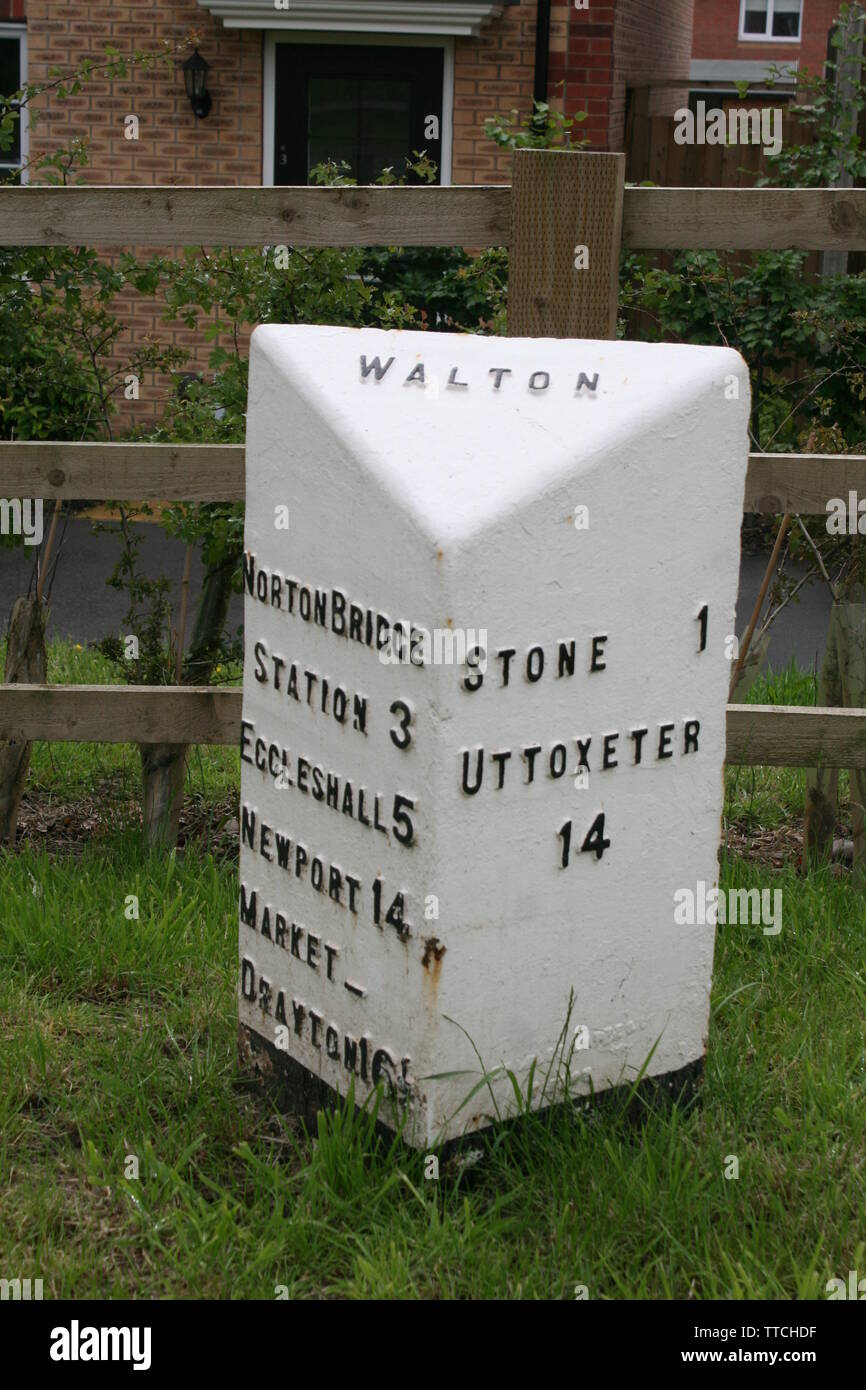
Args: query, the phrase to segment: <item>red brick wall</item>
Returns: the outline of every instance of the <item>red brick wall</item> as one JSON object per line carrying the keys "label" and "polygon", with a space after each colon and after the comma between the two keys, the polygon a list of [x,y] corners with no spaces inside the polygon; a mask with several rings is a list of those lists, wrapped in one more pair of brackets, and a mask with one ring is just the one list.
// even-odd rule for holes
{"label": "red brick wall", "polygon": [[820,74],[826,59],[828,32],[840,9],[840,0],[804,0],[801,43],[745,41],[739,41],[740,0],[695,0],[695,11],[693,57],[701,59],[765,61],[771,63],[797,61],[800,67]]}
{"label": "red brick wall", "polygon": [[[212,66],[208,76],[214,106],[207,119],[196,119],[187,100],[179,64],[172,72],[163,65],[111,81],[99,78],[87,82],[79,95],[60,100],[49,93],[35,103],[42,115],[29,141],[31,158],[67,145],[75,136],[88,138],[91,164],[82,172],[85,183],[253,185],[262,182],[262,33],[226,29],[192,0],[67,0],[27,0],[29,81],[45,82],[53,66],[71,73],[85,56],[103,62],[106,43],[129,55],[134,49],[156,52],[164,39],[180,43],[192,29],[200,36],[202,54]],[[190,349],[189,370],[204,370],[211,347],[203,343],[201,333],[161,322],[161,307],[129,291],[113,308],[130,327],[125,349],[149,336]],[[150,376],[142,381],[140,401],[120,404],[124,424],[141,424],[156,417],[171,383]],[[124,138],[124,118],[132,113],[140,119],[139,140]],[[164,248],[171,255],[180,248]]]}
{"label": "red brick wall", "polygon": [[659,86],[650,96],[649,115],[670,115],[687,102],[689,73],[692,54],[692,35],[694,0],[666,0],[661,4],[646,0],[618,0],[613,37],[614,69],[610,111],[609,141],[611,149],[622,150],[623,146],[627,88],[684,79],[682,88]]}
{"label": "red brick wall", "polygon": [[[204,121],[195,119],[185,95],[182,72],[159,66],[148,72],[133,72],[126,81],[91,80],[78,95],[61,101],[48,96],[37,103],[42,117],[31,139],[31,155],[48,152],[75,136],[89,136],[93,167],[86,173],[87,181],[121,183],[232,184],[261,182],[261,99],[262,35],[257,31],[227,30],[192,0],[62,0],[28,0],[28,61],[30,81],[45,81],[52,66],[71,71],[86,55],[100,61],[107,43],[127,54],[135,48],[156,52],[163,41],[181,42],[192,29],[201,36],[201,52],[212,65],[208,80],[214,97],[213,111]],[[124,139],[124,116],[136,114],[141,124],[138,141]]]}
{"label": "red brick wall", "polygon": [[626,88],[683,78],[683,88],[662,88],[653,95],[651,109],[654,114],[672,113],[685,100],[691,55],[693,0],[666,0],[663,5],[653,0],[594,0],[587,9],[576,10],[571,6],[560,7],[568,24],[566,41],[551,44],[550,83],[563,83],[564,110],[570,115],[586,109],[589,118],[576,128],[576,133],[591,140],[593,148],[619,150],[623,149]]}
{"label": "red brick wall", "polygon": [[551,47],[549,76],[551,84],[560,84],[564,112],[571,117],[580,111],[587,111],[588,119],[574,128],[575,138],[590,140],[594,148],[604,149],[608,148],[610,97],[612,87],[614,3],[600,3],[596,1],[586,10],[576,11],[572,5],[556,7],[567,21],[567,33],[563,47]]}
{"label": "red brick wall", "polygon": [[484,121],[495,113],[506,117],[513,108],[524,114],[531,112],[534,78],[536,0],[521,0],[521,4],[505,8],[502,18],[484,26],[479,37],[455,39],[454,136],[452,158],[452,182],[457,183],[506,183],[510,181],[511,154],[498,149],[484,134]]}

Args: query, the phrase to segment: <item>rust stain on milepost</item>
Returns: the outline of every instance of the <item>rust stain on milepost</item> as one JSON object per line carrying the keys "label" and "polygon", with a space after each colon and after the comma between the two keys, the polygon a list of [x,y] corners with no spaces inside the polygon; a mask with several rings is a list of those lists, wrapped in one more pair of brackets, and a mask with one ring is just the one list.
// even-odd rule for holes
{"label": "rust stain on milepost", "polygon": [[428,980],[434,994],[437,992],[441,974],[442,962],[447,949],[436,936],[424,939],[424,951],[422,957],[422,965],[427,973],[426,978]]}

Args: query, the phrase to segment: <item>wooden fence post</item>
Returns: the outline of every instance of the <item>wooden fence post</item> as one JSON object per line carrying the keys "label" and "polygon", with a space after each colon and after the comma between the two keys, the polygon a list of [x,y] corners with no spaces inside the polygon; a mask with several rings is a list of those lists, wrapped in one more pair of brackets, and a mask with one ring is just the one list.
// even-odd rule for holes
{"label": "wooden fence post", "polygon": [[616,329],[625,168],[625,155],[564,150],[518,150],[514,155],[508,310],[508,336],[613,339]]}

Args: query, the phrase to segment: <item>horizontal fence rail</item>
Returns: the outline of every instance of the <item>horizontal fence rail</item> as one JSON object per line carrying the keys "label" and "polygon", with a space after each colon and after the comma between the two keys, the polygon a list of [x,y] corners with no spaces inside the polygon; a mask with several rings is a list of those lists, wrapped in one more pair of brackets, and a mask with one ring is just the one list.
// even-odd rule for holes
{"label": "horizontal fence rail", "polygon": [[625,191],[622,245],[631,249],[704,250],[862,250],[866,245],[866,190],[830,189],[632,188]]}
{"label": "horizontal fence rail", "polygon": [[[0,686],[0,739],[61,742],[239,744],[242,694],[240,688],[124,686],[26,685]],[[729,704],[727,711],[727,762],[741,765],[866,767],[866,710]]]}
{"label": "horizontal fence rail", "polygon": [[68,188],[33,185],[0,191],[0,245],[176,246],[225,244],[243,248],[288,244],[294,246],[430,246],[456,244],[486,247],[511,243],[511,186],[477,187],[382,187],[327,188],[287,187],[123,187],[79,186]]}
{"label": "horizontal fence rail", "polygon": [[[126,187],[32,185],[0,189],[0,245],[166,246],[223,244],[244,247],[284,244],[296,246],[510,246],[512,239],[512,191],[510,186],[345,188],[268,187]],[[633,249],[800,249],[809,251],[866,249],[866,189],[627,188],[623,193],[622,246]]]}
{"label": "horizontal fence rail", "polygon": [[861,709],[767,705],[732,705],[728,705],[726,756],[728,762],[735,765],[760,765],[798,767],[866,768],[866,710]]}
{"label": "horizontal fence rail", "polygon": [[771,514],[791,513],[826,517],[828,500],[842,497],[847,505],[849,490],[859,491],[861,495],[866,495],[866,456],[855,455],[770,454],[754,453],[749,456],[744,503],[744,512]]}
{"label": "horizontal fence rail", "polygon": [[240,742],[241,690],[237,688],[166,686],[21,685],[0,685],[0,738],[24,741],[127,743],[192,743],[229,746]]}
{"label": "horizontal fence rail", "polygon": [[0,442],[0,496],[44,499],[117,501],[158,499],[169,501],[242,501],[245,496],[244,445],[199,444]]}
{"label": "horizontal fence rail", "polygon": [[[244,445],[197,445],[193,444],[0,442],[0,495],[7,497],[40,497],[44,499],[134,501],[242,501],[245,495]],[[794,513],[826,516],[828,499],[841,497],[846,501],[850,489],[866,497],[866,455],[752,454],[749,458],[743,511],[769,514]]]}

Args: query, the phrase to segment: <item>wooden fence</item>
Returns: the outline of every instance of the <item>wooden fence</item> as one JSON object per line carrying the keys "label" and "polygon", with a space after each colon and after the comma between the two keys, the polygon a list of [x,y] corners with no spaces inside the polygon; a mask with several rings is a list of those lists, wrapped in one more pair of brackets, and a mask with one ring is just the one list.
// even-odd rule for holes
{"label": "wooden fence", "polygon": [[[655,184],[667,186],[726,187],[753,188],[757,177],[769,174],[771,168],[761,143],[737,144],[676,143],[678,121],[672,116],[652,116],[636,112],[631,114],[626,131],[627,179],[632,182],[650,181]],[[784,147],[814,144],[814,128],[786,110],[781,120]],[[745,108],[760,108],[758,103],[748,98],[741,101],[736,98],[724,104]],[[707,108],[723,108],[723,104],[711,96],[706,99]]]}
{"label": "wooden fence", "polygon": [[[377,246],[381,245],[510,247],[509,332],[514,336],[611,338],[615,333],[620,245],[641,249],[737,249],[866,250],[866,190],[624,188],[625,156],[564,151],[519,151],[510,187],[312,188],[28,187],[0,189],[0,245],[210,245]],[[244,453],[240,446],[37,443],[0,443],[0,490],[4,495],[64,499],[234,500],[244,497]],[[190,687],[101,687],[0,685],[0,738],[54,741],[236,743],[240,732],[240,691]],[[866,710],[729,705],[727,761],[742,764],[866,767]],[[866,456],[756,455],[750,457],[745,510],[826,515],[826,500],[854,490],[866,497]],[[575,244],[588,246],[590,270],[574,270]]]}

